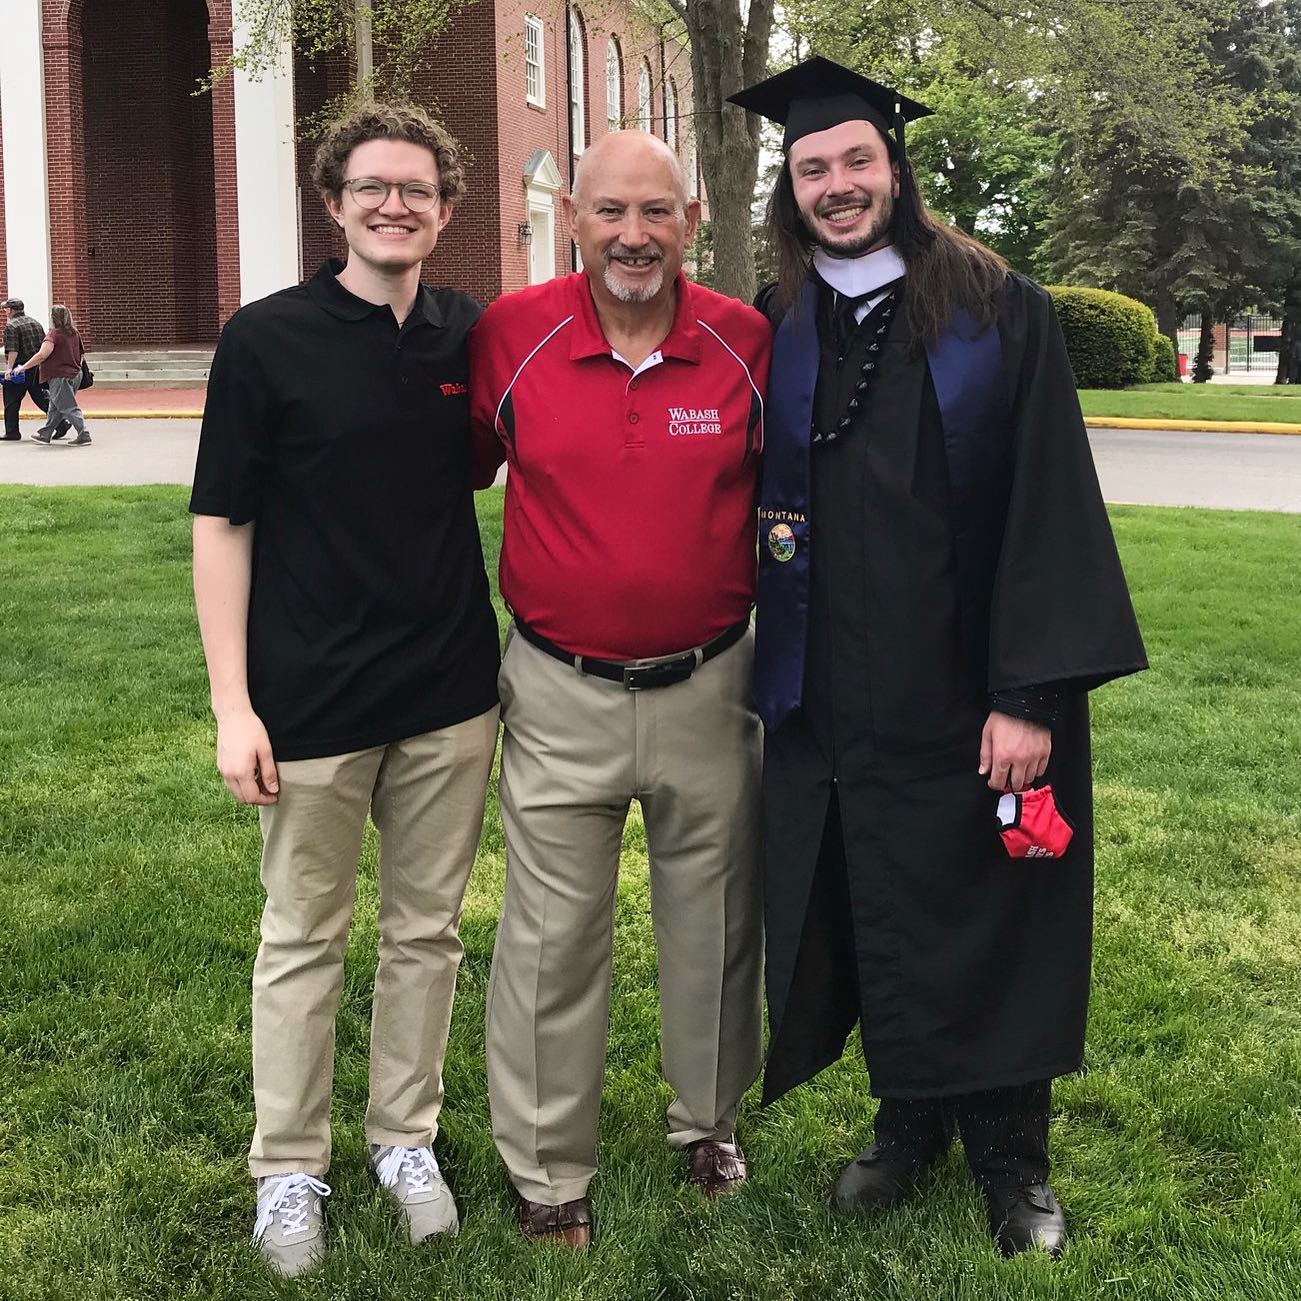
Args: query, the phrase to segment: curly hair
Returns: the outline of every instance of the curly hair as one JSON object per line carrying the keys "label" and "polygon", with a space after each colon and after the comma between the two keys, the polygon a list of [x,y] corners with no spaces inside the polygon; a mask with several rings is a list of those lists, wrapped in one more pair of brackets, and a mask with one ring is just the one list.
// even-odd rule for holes
{"label": "curly hair", "polygon": [[442,202],[454,204],[466,193],[456,140],[420,106],[407,103],[368,103],[330,125],[317,150],[312,170],[312,180],[322,194],[340,199],[348,160],[356,147],[371,140],[382,139],[405,141],[427,148],[436,160]]}

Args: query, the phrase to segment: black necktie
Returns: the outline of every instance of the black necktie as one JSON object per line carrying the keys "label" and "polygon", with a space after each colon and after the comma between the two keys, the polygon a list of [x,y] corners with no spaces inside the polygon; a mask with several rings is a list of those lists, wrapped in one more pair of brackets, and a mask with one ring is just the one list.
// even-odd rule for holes
{"label": "black necktie", "polygon": [[876,291],[871,291],[853,298],[838,292],[835,305],[835,323],[838,353],[843,358],[851,338],[859,323],[856,317],[856,312]]}

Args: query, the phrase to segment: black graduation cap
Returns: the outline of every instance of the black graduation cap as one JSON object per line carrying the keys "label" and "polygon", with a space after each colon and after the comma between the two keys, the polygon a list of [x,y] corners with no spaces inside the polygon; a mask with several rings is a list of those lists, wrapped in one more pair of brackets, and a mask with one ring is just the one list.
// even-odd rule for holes
{"label": "black graduation cap", "polygon": [[[901,156],[904,152],[904,123],[934,113],[930,108],[826,58],[815,56],[729,97],[728,101],[784,126],[783,153],[802,137],[852,120],[867,120],[877,127]],[[896,139],[889,141],[892,129]]]}

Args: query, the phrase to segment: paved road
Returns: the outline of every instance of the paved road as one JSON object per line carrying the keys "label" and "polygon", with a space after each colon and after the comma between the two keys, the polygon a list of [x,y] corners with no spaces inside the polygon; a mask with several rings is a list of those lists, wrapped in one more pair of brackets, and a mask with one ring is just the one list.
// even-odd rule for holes
{"label": "paved road", "polygon": [[58,486],[79,485],[188,483],[192,481],[200,422],[195,419],[168,418],[152,420],[87,419],[93,442],[89,447],[73,447],[65,440],[41,446],[30,438],[38,425],[33,421],[22,421],[23,440],[16,443],[0,442],[0,482]]}
{"label": "paved road", "polygon": [[[1301,513],[1301,436],[1284,436],[1093,429],[1089,433],[1105,497],[1114,502],[1255,509]],[[0,482],[52,485],[88,484],[189,483],[192,476],[199,421],[165,418],[161,420],[101,420],[91,425],[95,441],[90,447],[42,446],[30,442],[31,422],[25,422],[23,442],[0,444]]]}
{"label": "paved road", "polygon": [[1249,509],[1301,513],[1301,436],[1233,434],[1150,430],[1113,430],[1092,428],[1089,436],[1104,495],[1109,502]]}

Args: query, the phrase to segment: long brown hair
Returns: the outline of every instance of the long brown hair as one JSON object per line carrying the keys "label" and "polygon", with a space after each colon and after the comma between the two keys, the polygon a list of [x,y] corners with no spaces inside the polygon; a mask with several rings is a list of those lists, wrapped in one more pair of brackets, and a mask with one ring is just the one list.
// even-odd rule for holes
{"label": "long brown hair", "polygon": [[68,338],[78,333],[69,310],[65,305],[54,305],[51,310],[51,322],[52,328]]}
{"label": "long brown hair", "polygon": [[[926,345],[934,342],[957,308],[965,308],[981,329],[990,324],[997,314],[997,296],[1010,271],[1003,257],[961,231],[939,220],[924,204],[910,165],[900,166],[900,194],[895,203],[891,234],[893,245],[907,264],[904,301],[907,319],[915,339]],[[782,164],[766,215],[766,232],[777,261],[779,297],[788,309],[794,304],[809,270],[816,242],[798,211],[788,161]]]}

